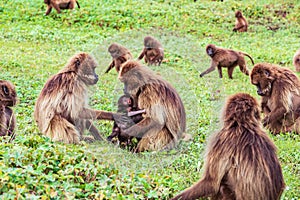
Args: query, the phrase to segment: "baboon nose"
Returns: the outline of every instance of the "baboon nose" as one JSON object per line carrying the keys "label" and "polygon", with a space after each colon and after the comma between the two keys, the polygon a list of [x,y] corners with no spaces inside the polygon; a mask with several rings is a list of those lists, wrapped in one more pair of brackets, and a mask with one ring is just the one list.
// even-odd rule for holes
{"label": "baboon nose", "polygon": [[257,94],[261,96],[263,96],[263,94],[261,90],[257,90]]}

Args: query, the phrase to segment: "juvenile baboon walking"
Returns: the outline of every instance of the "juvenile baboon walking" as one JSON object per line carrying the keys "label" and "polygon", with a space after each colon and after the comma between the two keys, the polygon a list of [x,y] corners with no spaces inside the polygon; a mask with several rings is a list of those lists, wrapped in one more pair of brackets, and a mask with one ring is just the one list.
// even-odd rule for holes
{"label": "juvenile baboon walking", "polygon": [[70,10],[74,9],[75,5],[75,2],[77,5],[79,9],[80,7],[80,6],[77,0],[44,0],[44,3],[47,4],[47,9],[45,15],[49,15],[52,9],[52,8],[56,9],[57,13],[61,13],[61,9],[72,9]]}
{"label": "juvenile baboon walking", "polygon": [[114,43],[109,46],[108,51],[110,54],[113,60],[112,61],[108,68],[106,69],[105,73],[108,73],[114,66],[116,70],[118,72],[119,72],[121,64],[129,60],[133,59],[132,55],[129,50],[125,47],[119,44],[115,43]]}
{"label": "juvenile baboon walking", "polygon": [[94,72],[97,65],[96,61],[87,53],[79,53],[74,55],[60,72],[51,77],[46,83],[39,96],[36,102],[34,116],[40,130],[43,134],[49,137],[54,141],[62,141],[66,143],[77,143],[82,139],[90,139],[82,136],[85,129],[86,129],[93,135],[94,139],[99,140],[103,139],[100,135],[98,129],[93,124],[91,120],[98,119],[102,119],[113,120],[113,113],[90,109],[88,106],[88,86],[96,84],[98,80],[98,75]]}
{"label": "juvenile baboon walking", "polygon": [[144,39],[144,47],[141,53],[138,58],[138,60],[141,60],[144,56],[144,61],[150,65],[160,65],[164,57],[164,50],[161,44],[158,40],[151,36],[146,36]]}
{"label": "juvenile baboon walking", "polygon": [[240,69],[244,74],[249,75],[249,71],[247,68],[246,63],[244,57],[245,56],[249,57],[254,66],[254,62],[251,56],[246,53],[229,49],[226,49],[218,47],[212,44],[208,44],[210,45],[207,45],[206,50],[207,55],[211,57],[211,66],[205,71],[200,74],[200,77],[203,77],[204,75],[209,73],[213,71],[217,68],[218,68],[219,76],[220,78],[224,77],[222,75],[222,67],[227,68],[228,70],[228,75],[231,80],[233,78],[232,75],[234,69],[237,65],[241,68]]}
{"label": "juvenile baboon walking", "polygon": [[255,99],[248,94],[242,93],[238,93],[228,98],[223,115],[223,126],[220,131],[212,135],[206,148],[206,153],[204,163],[204,172],[201,179],[198,182],[175,197],[171,200],[191,200],[210,197],[216,200],[268,200],[279,200],[285,186],[280,164],[276,154],[276,148],[274,144],[267,134],[262,128],[260,116],[260,111],[258,103]]}

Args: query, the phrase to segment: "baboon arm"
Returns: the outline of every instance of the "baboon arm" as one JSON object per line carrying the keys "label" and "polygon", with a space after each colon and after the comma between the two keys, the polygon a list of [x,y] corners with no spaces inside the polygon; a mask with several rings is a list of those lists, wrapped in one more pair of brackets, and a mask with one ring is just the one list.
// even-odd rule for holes
{"label": "baboon arm", "polygon": [[61,11],[59,5],[54,3],[51,3],[52,7],[54,7],[57,11],[57,13],[61,13]]}
{"label": "baboon arm", "polygon": [[114,59],[106,70],[105,73],[107,73],[115,66],[115,62]]}
{"label": "baboon arm", "polygon": [[209,68],[205,71],[200,74],[200,77],[204,76],[204,75],[209,73],[215,70],[218,65],[216,62],[212,61],[211,64],[210,68]]}
{"label": "baboon arm", "polygon": [[146,48],[144,48],[138,58],[138,60],[140,60],[144,57],[146,50]]}
{"label": "baboon arm", "polygon": [[111,112],[102,111],[98,110],[95,110],[87,108],[83,108],[79,113],[79,116],[77,117],[84,119],[100,119],[111,120],[115,119],[113,117],[113,113]]}
{"label": "baboon arm", "polygon": [[145,113],[145,109],[141,110],[135,111],[132,111],[128,112],[128,117],[135,116],[136,115]]}
{"label": "baboon arm", "polygon": [[283,119],[285,113],[287,113],[287,110],[282,106],[278,106],[277,108],[271,111],[268,115],[269,124],[270,123],[277,122]]}
{"label": "baboon arm", "polygon": [[141,138],[145,136],[146,135],[156,134],[162,129],[164,125],[161,123],[149,117],[147,117],[143,119],[143,120],[127,129],[121,131],[121,136],[130,136],[138,138]]}

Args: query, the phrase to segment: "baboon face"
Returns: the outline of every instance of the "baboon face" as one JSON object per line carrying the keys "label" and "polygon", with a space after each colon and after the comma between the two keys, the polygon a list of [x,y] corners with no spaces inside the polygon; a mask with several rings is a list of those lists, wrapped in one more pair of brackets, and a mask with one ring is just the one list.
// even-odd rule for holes
{"label": "baboon face", "polygon": [[149,50],[154,49],[152,48],[156,48],[157,45],[155,45],[156,41],[153,37],[149,36],[146,36],[144,39],[144,46]]}
{"label": "baboon face", "polygon": [[96,84],[98,80],[98,76],[95,71],[95,69],[97,65],[96,61],[91,57],[88,54],[87,56],[83,61],[77,60],[75,64],[78,68],[78,76],[88,85],[92,85]]}
{"label": "baboon face", "polygon": [[238,18],[242,17],[242,13],[239,11],[238,11],[235,13],[235,17]]}
{"label": "baboon face", "polygon": [[270,69],[260,64],[257,64],[253,69],[251,73],[251,83],[257,87],[257,94],[261,96],[270,96],[272,91],[272,84],[274,80],[274,79],[271,73],[272,73]]}
{"label": "baboon face", "polygon": [[207,54],[211,57],[213,57],[215,53],[215,46],[210,44],[210,45],[207,46],[206,49]]}
{"label": "baboon face", "polygon": [[118,104],[118,106],[124,107],[128,107],[132,106],[133,103],[131,98],[128,96],[123,96],[119,99]]}
{"label": "baboon face", "polygon": [[8,81],[2,80],[0,80],[0,103],[5,106],[14,106],[16,104],[17,100],[17,96],[14,85]]}
{"label": "baboon face", "polygon": [[109,52],[113,58],[117,58],[121,56],[120,54],[121,50],[121,46],[115,43],[114,43],[110,45],[108,49]]}

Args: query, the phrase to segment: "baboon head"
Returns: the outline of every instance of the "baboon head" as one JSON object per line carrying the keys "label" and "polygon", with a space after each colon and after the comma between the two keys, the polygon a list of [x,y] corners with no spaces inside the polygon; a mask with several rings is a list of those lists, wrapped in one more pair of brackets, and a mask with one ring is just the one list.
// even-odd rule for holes
{"label": "baboon head", "polygon": [[97,63],[94,58],[87,53],[78,53],[71,58],[68,63],[62,71],[65,72],[72,71],[76,73],[78,77],[79,78],[87,85],[92,85],[96,84],[98,80],[98,76],[95,72],[95,68],[97,67]]}
{"label": "baboon head", "polygon": [[151,49],[156,48],[157,45],[155,45],[156,40],[152,37],[150,36],[146,36],[144,39],[144,45],[147,49]]}
{"label": "baboon head", "polygon": [[17,95],[15,90],[15,86],[10,82],[5,80],[0,80],[0,104],[6,106],[14,106],[16,104],[17,100]]}
{"label": "baboon head", "polygon": [[223,112],[225,127],[229,122],[230,124],[235,123],[239,123],[244,124],[245,122],[250,123],[258,124],[261,118],[260,117],[260,108],[258,103],[256,99],[250,95],[245,93],[238,93],[228,98],[227,103],[224,109],[224,114]]}
{"label": "baboon head", "polygon": [[127,107],[125,108],[130,107],[134,104],[133,103],[132,98],[130,96],[124,95],[120,97],[118,101],[118,106],[123,107]]}
{"label": "baboon head", "polygon": [[242,15],[241,11],[236,11],[235,16],[237,18],[243,17],[242,16]]}
{"label": "baboon head", "polygon": [[274,71],[271,65],[266,63],[260,63],[255,65],[251,72],[250,79],[251,77],[251,83],[257,87],[257,94],[261,96],[270,96],[272,91],[272,84],[275,79],[274,74],[273,76]]}
{"label": "baboon head", "polygon": [[216,46],[212,44],[208,44],[210,45],[207,45],[206,49],[206,53],[211,57],[213,57],[215,54]]}
{"label": "baboon head", "polygon": [[124,54],[126,54],[127,50],[127,49],[120,45],[116,43],[114,43],[110,45],[108,49],[108,51],[114,59],[115,59],[123,55]]}

